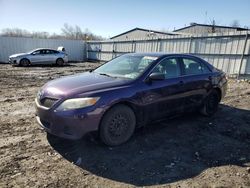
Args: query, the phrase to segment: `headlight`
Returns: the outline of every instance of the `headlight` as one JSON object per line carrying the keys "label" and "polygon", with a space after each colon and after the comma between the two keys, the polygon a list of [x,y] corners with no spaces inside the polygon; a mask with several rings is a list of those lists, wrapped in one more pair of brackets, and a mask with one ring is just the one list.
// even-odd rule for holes
{"label": "headlight", "polygon": [[59,106],[56,110],[60,111],[64,111],[73,109],[77,109],[86,107],[94,105],[99,99],[99,97],[93,97],[89,98],[75,98],[66,100],[60,105]]}

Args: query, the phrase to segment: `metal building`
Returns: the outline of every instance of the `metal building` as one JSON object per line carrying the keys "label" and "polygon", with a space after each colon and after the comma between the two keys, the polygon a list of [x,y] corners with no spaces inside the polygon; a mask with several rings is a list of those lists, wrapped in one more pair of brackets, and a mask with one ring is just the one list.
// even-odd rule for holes
{"label": "metal building", "polygon": [[195,34],[193,35],[200,34],[217,33],[225,33],[241,31],[246,31],[249,29],[238,27],[221,26],[215,25],[210,25],[194,23],[191,23],[190,26],[185,27],[172,31],[174,32],[178,32],[188,34]]}
{"label": "metal building", "polygon": [[151,39],[149,38],[156,37],[161,38],[167,36],[177,35],[177,33],[169,32],[163,32],[152,30],[145,29],[139,28],[135,28],[130,30],[115,36],[114,36],[109,39],[114,40],[129,40],[145,38]]}

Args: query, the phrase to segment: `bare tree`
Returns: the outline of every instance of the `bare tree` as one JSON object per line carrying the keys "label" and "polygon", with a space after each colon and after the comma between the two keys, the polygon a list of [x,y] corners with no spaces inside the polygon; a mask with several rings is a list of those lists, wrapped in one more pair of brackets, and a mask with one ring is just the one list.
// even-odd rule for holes
{"label": "bare tree", "polygon": [[232,27],[240,27],[240,25],[239,20],[233,20],[230,25]]}
{"label": "bare tree", "polygon": [[17,28],[5,28],[7,29],[3,29],[1,35],[4,36],[19,37],[30,37],[31,33],[26,30],[21,29]]}
{"label": "bare tree", "polygon": [[33,37],[31,38],[49,38],[50,36],[51,35],[47,32],[32,32],[31,36]]}
{"label": "bare tree", "polygon": [[30,32],[26,30],[17,28],[6,28],[1,31],[0,36],[20,37],[40,38],[62,39],[84,40],[101,40],[105,39],[101,37],[94,34],[88,29],[85,29],[83,32],[82,29],[78,26],[72,26],[66,23],[65,23],[62,29],[61,28],[62,32],[61,34],[57,34],[55,33],[51,34],[47,32],[43,31],[36,31]]}
{"label": "bare tree", "polygon": [[61,28],[62,32],[62,35],[66,37],[64,38],[79,40],[102,40],[104,39],[100,36],[95,35],[88,29],[86,28],[83,32],[82,30],[78,25],[72,26],[66,23],[65,23],[62,29]]}

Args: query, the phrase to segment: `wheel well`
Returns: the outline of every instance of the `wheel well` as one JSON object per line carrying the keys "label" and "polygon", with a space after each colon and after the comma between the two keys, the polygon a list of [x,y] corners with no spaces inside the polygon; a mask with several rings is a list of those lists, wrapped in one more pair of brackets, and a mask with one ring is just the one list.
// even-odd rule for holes
{"label": "wheel well", "polygon": [[222,96],[221,89],[217,87],[215,88],[214,88],[217,93],[218,93],[219,97],[219,101],[221,101],[221,94]]}

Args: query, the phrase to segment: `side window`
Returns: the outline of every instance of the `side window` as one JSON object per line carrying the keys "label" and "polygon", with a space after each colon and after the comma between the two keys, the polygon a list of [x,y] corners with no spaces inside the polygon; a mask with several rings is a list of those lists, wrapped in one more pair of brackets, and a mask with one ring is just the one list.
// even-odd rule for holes
{"label": "side window", "polygon": [[151,65],[152,61],[151,59],[145,59],[143,57],[138,66],[138,68],[139,72],[141,70],[145,70],[146,67],[149,66],[150,63]]}
{"label": "side window", "polygon": [[40,52],[42,51],[39,50],[35,51],[32,53],[34,55],[38,55],[42,53]]}
{"label": "side window", "polygon": [[201,63],[201,65],[203,73],[211,73],[211,70],[203,63]]}
{"label": "side window", "polygon": [[203,73],[202,67],[200,63],[201,62],[198,62],[192,59],[184,58],[183,57],[183,61],[185,73],[186,75],[190,75],[201,74]]}
{"label": "side window", "polygon": [[156,72],[163,73],[165,75],[165,79],[170,78],[172,78],[180,76],[180,70],[176,59],[174,58],[170,59],[165,59],[163,60],[154,68],[153,73],[155,72],[158,73]]}
{"label": "side window", "polygon": [[46,50],[40,50],[40,54],[44,54],[42,55],[46,54]]}
{"label": "side window", "polygon": [[53,54],[55,53],[51,50],[46,50],[46,54]]}

